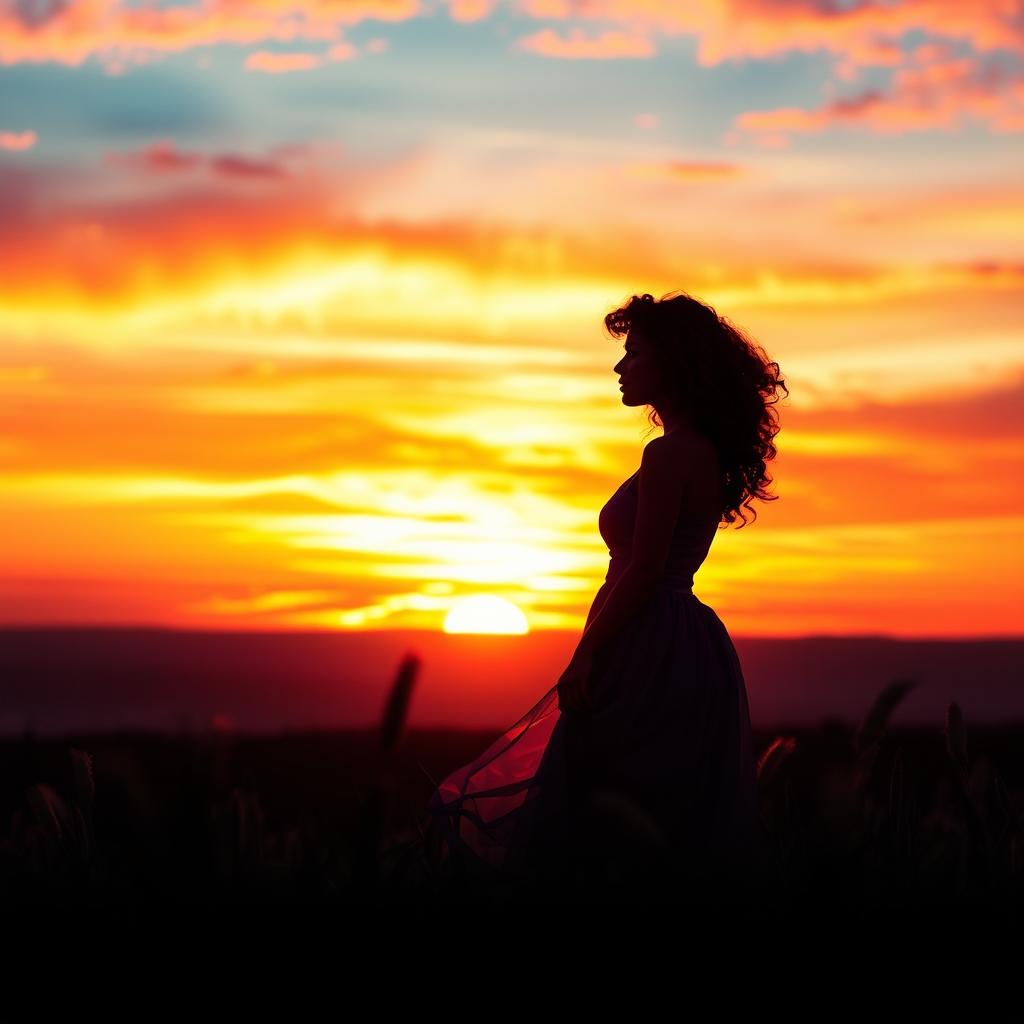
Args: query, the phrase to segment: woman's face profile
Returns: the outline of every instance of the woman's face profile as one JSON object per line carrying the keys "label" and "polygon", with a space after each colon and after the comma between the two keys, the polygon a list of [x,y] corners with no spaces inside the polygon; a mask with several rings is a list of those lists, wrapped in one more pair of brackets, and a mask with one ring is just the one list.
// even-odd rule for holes
{"label": "woman's face profile", "polygon": [[656,358],[656,354],[643,334],[631,327],[627,334],[623,357],[613,368],[620,378],[623,403],[628,406],[636,406],[656,403],[664,383]]}

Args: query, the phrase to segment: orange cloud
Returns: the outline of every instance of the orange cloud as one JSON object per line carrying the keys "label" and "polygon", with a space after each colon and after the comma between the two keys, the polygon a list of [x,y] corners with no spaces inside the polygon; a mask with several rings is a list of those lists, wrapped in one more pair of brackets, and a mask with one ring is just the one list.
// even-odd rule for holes
{"label": "orange cloud", "polygon": [[[570,58],[651,55],[650,34],[693,35],[698,39],[697,60],[702,66],[751,57],[772,57],[792,51],[829,51],[841,58],[836,73],[849,79],[860,66],[893,65],[900,61],[900,41],[908,31],[926,31],[932,38],[923,47],[946,45],[935,38],[967,44],[980,53],[999,49],[1024,50],[1024,34],[1018,3],[971,4],[958,0],[910,0],[901,4],[860,3],[843,8],[813,0],[790,0],[784,6],[773,0],[693,0],[686,4],[661,0],[525,0],[518,9],[529,18],[622,23],[630,34],[608,30],[589,40],[577,30],[567,41],[548,28],[520,43],[545,55]],[[124,0],[92,0],[77,3],[55,2],[46,7],[30,0],[14,0],[0,9],[0,62],[49,61],[78,64],[91,54],[124,54],[136,51],[174,51],[220,43],[255,44],[266,40],[335,39],[338,26],[370,20],[401,21],[419,16],[425,8],[416,0],[313,0],[302,4],[279,0],[212,0],[200,6],[129,7]],[[494,0],[450,0],[449,15],[459,21],[480,20],[494,12]]]}
{"label": "orange cloud", "polygon": [[745,168],[735,163],[718,161],[671,161],[666,166],[666,170],[671,178],[686,180],[712,180],[735,177],[745,173]]}
{"label": "orange cloud", "polygon": [[495,6],[495,0],[448,0],[448,6],[449,14],[453,21],[462,22],[473,22],[487,18],[492,12]]}
{"label": "orange cloud", "polygon": [[635,163],[626,165],[623,170],[628,175],[639,178],[656,179],[675,181],[692,181],[715,180],[732,178],[746,174],[746,169],[739,164],[720,161],[669,161],[661,163]]}
{"label": "orange cloud", "polygon": [[[583,280],[674,280],[684,273],[692,287],[728,288],[731,301],[763,301],[784,307],[834,302],[866,303],[951,289],[1002,293],[1019,286],[1012,241],[1019,229],[1022,191],[1010,182],[964,187],[821,190],[807,195],[777,196],[764,176],[737,162],[688,160],[611,165],[591,191],[572,167],[566,178],[583,211],[606,199],[610,186],[645,203],[649,212],[669,199],[687,225],[690,256],[685,271],[678,265],[678,240],[671,230],[643,230],[622,224],[615,247],[600,233],[592,238],[573,217],[549,218],[544,228],[524,230],[517,218],[526,208],[509,210],[507,223],[482,222],[472,210],[450,207],[432,220],[366,215],[382,188],[428,205],[433,183],[420,184],[422,169],[406,156],[393,162],[339,161],[336,144],[284,144],[260,153],[182,151],[166,138],[136,151],[111,153],[102,167],[41,162],[29,169],[12,160],[0,167],[0,261],[6,266],[2,291],[10,317],[67,309],[156,308],[215,290],[222,284],[291,274],[292,264],[324,267],[367,260],[430,268],[430,274],[452,274],[470,286],[479,276],[560,273]],[[794,228],[770,254],[720,230],[722,210],[701,193],[728,182],[727,219],[759,238]],[[801,235],[795,224],[826,224],[844,244],[823,246],[818,229]],[[879,239],[885,240],[886,261],[878,266]],[[731,187],[744,174],[750,182],[748,190]]]}
{"label": "orange cloud", "polygon": [[522,50],[549,57],[568,59],[598,59],[643,58],[653,56],[654,49],[649,39],[638,35],[608,30],[594,37],[587,37],[581,29],[572,29],[567,39],[560,36],[550,27],[518,40],[517,47]]}
{"label": "orange cloud", "polygon": [[[164,582],[210,588],[210,596],[273,577],[281,591],[305,592],[341,585],[337,608],[387,605],[389,593],[420,593],[423,581],[442,578],[470,591],[479,565],[490,564],[495,582],[525,596],[545,578],[550,615],[571,619],[605,559],[591,513],[634,461],[635,440],[613,430],[587,444],[607,449],[605,470],[578,460],[585,402],[563,420],[566,386],[579,377],[580,366],[513,360],[523,391],[508,393],[504,365],[472,362],[476,344],[438,363],[389,362],[360,330],[358,348],[310,361],[283,337],[274,358],[224,364],[223,356],[200,362],[167,352],[136,361],[43,341],[6,370],[14,401],[4,406],[6,535],[14,540],[8,575],[29,587],[36,576],[50,583],[50,612],[89,611],[88,595],[67,605],[60,580],[87,576],[101,584],[136,574],[164,598],[169,622],[187,611]],[[900,402],[830,390],[828,403],[806,403],[806,388],[783,362],[798,399],[782,411],[781,457],[771,470],[779,505],[756,507],[770,527],[742,534],[742,549],[721,552],[703,575],[704,586],[742,607],[745,582],[774,571],[788,581],[772,629],[807,629],[807,608],[841,622],[846,604],[859,606],[856,623],[910,626],[904,607],[948,616],[963,632],[1011,622],[1011,604],[1019,593],[1019,558],[1012,557],[1024,491],[1017,467],[1024,449],[1024,380],[1020,376],[973,391],[947,389]],[[995,574],[983,582],[1001,609],[994,620],[960,593],[990,560]],[[111,606],[111,616],[139,613],[135,595],[125,590]],[[210,621],[244,616],[243,607],[210,601]],[[530,386],[544,366],[551,375],[547,398]],[[522,430],[524,401],[540,426],[532,435]],[[485,430],[507,416],[505,437]],[[493,522],[502,523],[503,544],[495,545]]]}
{"label": "orange cloud", "polygon": [[[251,45],[270,40],[293,42],[297,37],[315,41],[337,40],[339,26],[370,20],[395,22],[413,18],[421,12],[420,0],[347,0],[342,6],[333,0],[314,0],[291,4],[284,0],[211,0],[199,6],[151,7],[130,7],[122,0],[89,0],[52,3],[46,8],[32,0],[16,0],[0,7],[0,63],[9,64],[25,61],[52,61],[76,66],[94,54],[118,71],[126,60],[138,61],[144,53],[181,51],[224,43]],[[256,58],[261,70],[280,70],[268,54]],[[347,49],[331,53],[332,59],[347,59]]]}
{"label": "orange cloud", "polygon": [[321,65],[321,58],[316,55],[307,53],[276,53],[264,51],[257,51],[247,56],[244,63],[245,69],[273,73],[286,73],[299,70],[307,70]]}
{"label": "orange cloud", "polygon": [[862,120],[872,108],[884,102],[884,95],[874,89],[855,98],[836,100],[813,110],[792,107],[778,108],[774,110],[749,112],[739,115],[734,122],[737,128],[753,132],[810,132],[819,131],[837,122]]}
{"label": "orange cloud", "polygon": [[1024,49],[1024,35],[1018,3],[969,4],[959,0],[911,0],[901,3],[858,3],[843,7],[814,0],[720,0],[693,0],[685,4],[666,0],[523,0],[521,10],[531,18],[581,21],[622,22],[637,31],[695,35],[699,42],[697,61],[706,67],[731,59],[774,56],[794,51],[830,51],[860,65],[893,64],[899,52],[899,41],[909,31],[924,30],[931,36],[970,43],[975,50]]}

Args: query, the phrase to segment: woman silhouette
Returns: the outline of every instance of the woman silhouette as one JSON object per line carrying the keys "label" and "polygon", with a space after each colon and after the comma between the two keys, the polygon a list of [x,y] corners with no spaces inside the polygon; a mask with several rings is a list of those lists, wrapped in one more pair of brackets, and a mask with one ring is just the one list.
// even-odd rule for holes
{"label": "woman silhouette", "polygon": [[775,457],[777,388],[787,389],[776,362],[715,310],[681,291],[656,300],[650,294],[636,295],[604,318],[612,338],[625,338],[623,358],[616,364],[624,405],[650,407],[649,420],[664,431],[644,447],[638,471],[622,483],[599,512],[598,527],[611,555],[605,580],[596,593],[574,655],[555,685],[475,760],[452,773],[437,786],[428,803],[428,826],[439,865],[464,877],[509,882],[525,893],[548,881],[561,892],[579,885],[655,883],[659,896],[677,882],[687,894],[729,895],[758,855],[759,837],[755,759],[744,676],[732,640],[716,612],[693,594],[693,575],[704,561],[719,526],[732,523],[751,499],[776,500],[765,491],[767,462]]}

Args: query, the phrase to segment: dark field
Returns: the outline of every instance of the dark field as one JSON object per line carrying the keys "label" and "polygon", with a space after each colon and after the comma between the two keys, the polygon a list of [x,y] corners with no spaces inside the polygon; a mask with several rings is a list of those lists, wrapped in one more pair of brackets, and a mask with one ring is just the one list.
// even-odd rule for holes
{"label": "dark field", "polygon": [[[175,737],[131,733],[43,739],[26,735],[0,744],[0,896],[7,907],[116,908],[138,915],[159,907],[188,907],[196,915],[227,907],[398,905],[439,908],[461,904],[561,900],[583,903],[707,903],[722,899],[676,864],[653,885],[626,815],[595,816],[594,845],[600,855],[557,891],[529,887],[503,890],[449,862],[442,865],[420,831],[433,783],[480,753],[496,733],[404,731],[403,722],[416,667],[409,662],[399,671],[381,729],[370,732],[296,732],[267,736],[237,734],[213,721],[202,735]],[[1017,923],[1024,894],[1024,746],[1020,729],[973,729],[951,704],[945,730],[889,729],[887,720],[910,686],[898,681],[881,690],[858,730],[835,724],[757,734],[762,848],[758,870],[730,891],[738,909],[783,918],[818,913],[864,920],[890,911],[977,910],[996,922]]]}

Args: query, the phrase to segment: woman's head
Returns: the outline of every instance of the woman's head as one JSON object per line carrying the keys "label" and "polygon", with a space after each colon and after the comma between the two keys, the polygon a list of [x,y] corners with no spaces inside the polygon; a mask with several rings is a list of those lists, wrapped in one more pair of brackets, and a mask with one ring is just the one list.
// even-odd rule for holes
{"label": "woman's head", "polygon": [[779,387],[789,394],[776,362],[769,361],[763,350],[711,307],[678,290],[656,301],[650,294],[636,295],[604,318],[606,328],[616,338],[625,338],[625,352],[615,369],[623,383],[623,401],[628,405],[650,405],[651,426],[684,425],[711,439],[719,454],[725,493],[724,522],[732,523],[738,515],[746,525],[740,507],[751,508],[748,499],[777,500],[763,488],[772,479],[765,474],[766,464],[778,454],[772,440],[780,430],[774,408]]}

